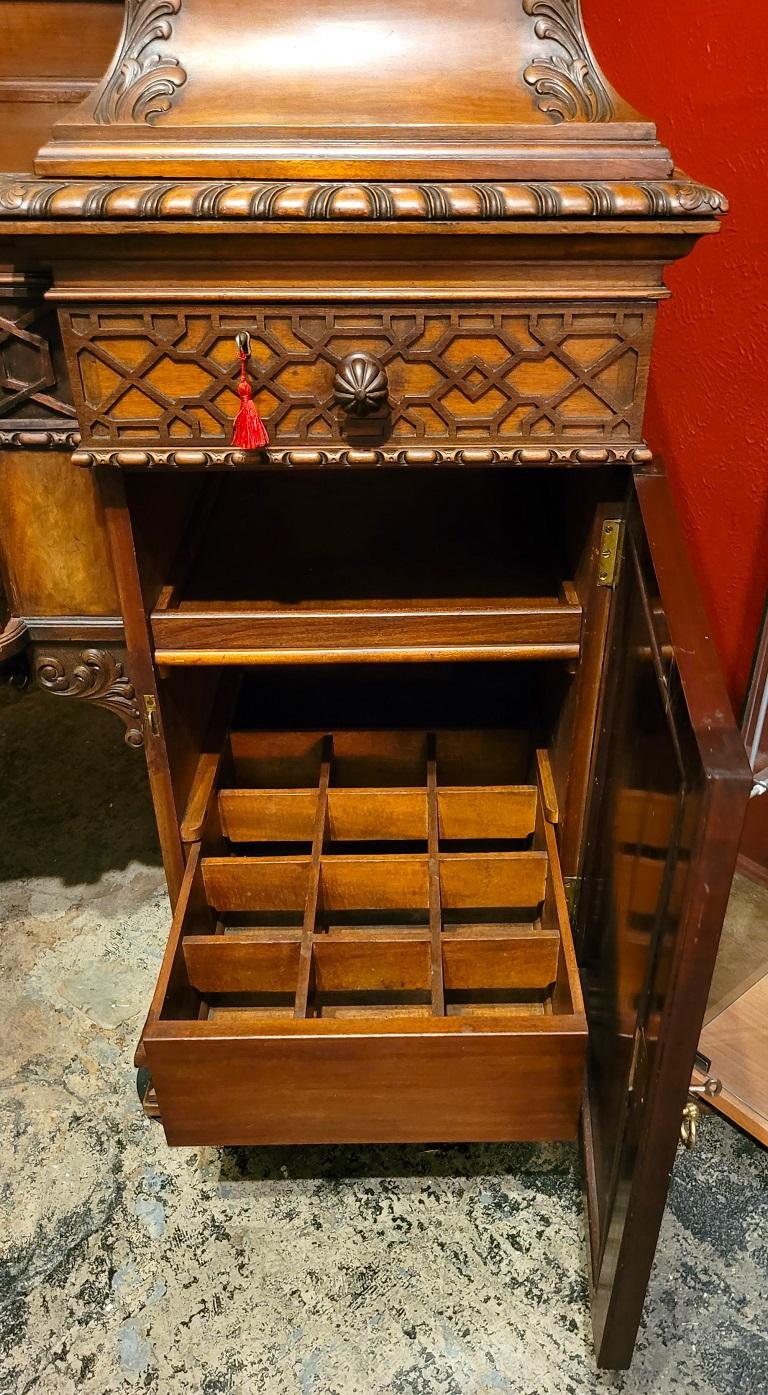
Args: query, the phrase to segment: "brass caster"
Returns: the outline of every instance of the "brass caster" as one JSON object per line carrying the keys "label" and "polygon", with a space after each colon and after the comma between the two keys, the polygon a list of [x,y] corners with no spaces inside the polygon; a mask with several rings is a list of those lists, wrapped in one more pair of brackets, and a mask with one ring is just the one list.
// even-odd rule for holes
{"label": "brass caster", "polygon": [[686,1149],[691,1150],[696,1146],[698,1135],[698,1128],[701,1117],[701,1111],[695,1100],[689,1100],[684,1107],[680,1132],[681,1142]]}

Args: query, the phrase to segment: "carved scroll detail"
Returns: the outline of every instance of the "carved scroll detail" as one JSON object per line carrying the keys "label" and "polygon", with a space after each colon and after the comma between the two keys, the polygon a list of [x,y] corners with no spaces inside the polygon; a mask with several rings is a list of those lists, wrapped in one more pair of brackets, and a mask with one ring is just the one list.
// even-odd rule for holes
{"label": "carved scroll detail", "polygon": [[593,122],[610,121],[614,115],[614,107],[608,91],[595,65],[582,29],[579,0],[522,0],[525,14],[536,17],[535,32],[538,38],[556,43],[564,50],[564,54],[535,58],[524,71],[524,80],[537,91],[537,107],[555,122],[581,119]]}
{"label": "carved scroll detail", "polygon": [[121,47],[113,68],[95,106],[94,119],[98,124],[109,124],[125,120],[151,123],[169,110],[177,89],[185,83],[187,74],[177,58],[156,51],[152,47],[155,43],[168,41],[172,34],[171,16],[178,15],[182,0],[127,0],[126,15]]}
{"label": "carved scroll detail", "polygon": [[124,669],[124,665],[108,650],[88,647],[77,654],[41,654],[35,661],[35,677],[41,687],[56,696],[80,698],[111,711],[123,721],[126,727],[125,740],[128,745],[137,748],[142,746],[144,741],[142,717],[134,686]]}

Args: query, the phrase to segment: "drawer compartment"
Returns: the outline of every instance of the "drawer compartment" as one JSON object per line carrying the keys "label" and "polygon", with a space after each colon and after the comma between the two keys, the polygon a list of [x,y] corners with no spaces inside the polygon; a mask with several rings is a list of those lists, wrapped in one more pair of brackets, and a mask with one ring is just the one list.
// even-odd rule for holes
{"label": "drawer compartment", "polygon": [[499,471],[478,471],[470,476],[423,471],[397,474],[253,475],[206,481],[200,503],[151,613],[157,662],[170,666],[219,663],[342,662],[348,659],[578,657],[583,613],[560,539],[558,507],[540,476],[531,480],[523,497]]}
{"label": "drawer compartment", "polygon": [[519,733],[444,731],[232,732],[218,763],[201,762],[200,781],[189,798],[206,836],[193,845],[144,1044],[169,1142],[222,1144],[573,1138],[576,1134],[585,1051],[586,1029],[557,852],[557,811],[547,754],[537,754],[535,784],[505,783],[522,763]]}
{"label": "drawer compartment", "polygon": [[[62,308],[62,333],[84,445],[180,447],[194,445],[227,446],[238,407],[236,333],[246,329],[251,337],[250,371],[256,403],[268,427],[272,447],[319,452],[319,464],[345,449],[433,446],[459,448],[588,444],[625,448],[642,443],[642,420],[655,306],[642,300],[570,304],[543,299],[526,303],[322,303],[160,304]],[[346,413],[337,401],[337,379],[350,355],[367,353],[386,376],[387,399],[366,418]]]}

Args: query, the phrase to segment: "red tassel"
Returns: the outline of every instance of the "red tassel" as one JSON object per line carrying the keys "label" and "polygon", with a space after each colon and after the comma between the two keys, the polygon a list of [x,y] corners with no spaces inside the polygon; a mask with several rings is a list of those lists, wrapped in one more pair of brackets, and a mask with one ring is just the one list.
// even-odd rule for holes
{"label": "red tassel", "polygon": [[246,352],[242,349],[239,354],[241,365],[241,372],[237,390],[242,403],[234,422],[231,444],[236,447],[250,450],[262,448],[269,444],[268,433],[252,397],[252,391],[246,373]]}

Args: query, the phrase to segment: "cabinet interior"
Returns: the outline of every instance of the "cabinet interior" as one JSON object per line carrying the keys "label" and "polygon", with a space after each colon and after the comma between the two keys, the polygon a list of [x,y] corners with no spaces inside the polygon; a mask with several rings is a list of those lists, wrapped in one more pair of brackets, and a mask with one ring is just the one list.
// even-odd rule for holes
{"label": "cabinet interior", "polygon": [[333,662],[404,658],[578,658],[584,610],[577,579],[587,540],[591,512],[574,491],[569,472],[479,470],[467,471],[252,473],[199,480],[164,530],[165,497],[157,479],[130,481],[135,496],[150,496],[154,518],[146,525],[147,508],[136,506],[140,546],[147,555],[146,596],[157,660],[161,664]]}
{"label": "cabinet interior", "polygon": [[266,1020],[543,1015],[575,1012],[572,950],[556,836],[558,801],[547,744],[552,739],[566,689],[543,662],[518,664],[390,665],[260,670],[226,675],[232,722],[209,741],[192,780],[182,823],[198,854],[177,954],[176,974],[161,1015],[225,1021],[245,1015]]}
{"label": "cabinet interior", "polygon": [[129,484],[164,715],[174,748],[171,766],[187,870],[145,1038],[154,1069],[163,1070],[175,1031],[210,1054],[235,1037],[259,1052],[267,1039],[362,1034],[380,1039],[469,1030],[490,1035],[481,1070],[490,1072],[495,1033],[519,1039],[519,1060],[536,1055],[549,1122],[517,1117],[514,1136],[574,1136],[587,1031],[563,877],[574,869],[567,831],[583,816],[599,674],[593,648],[606,612],[596,587],[601,517],[620,509],[621,479],[606,472],[482,470],[457,472],[260,474],[188,481],[183,506],[164,528],[165,483],[142,476]]}

